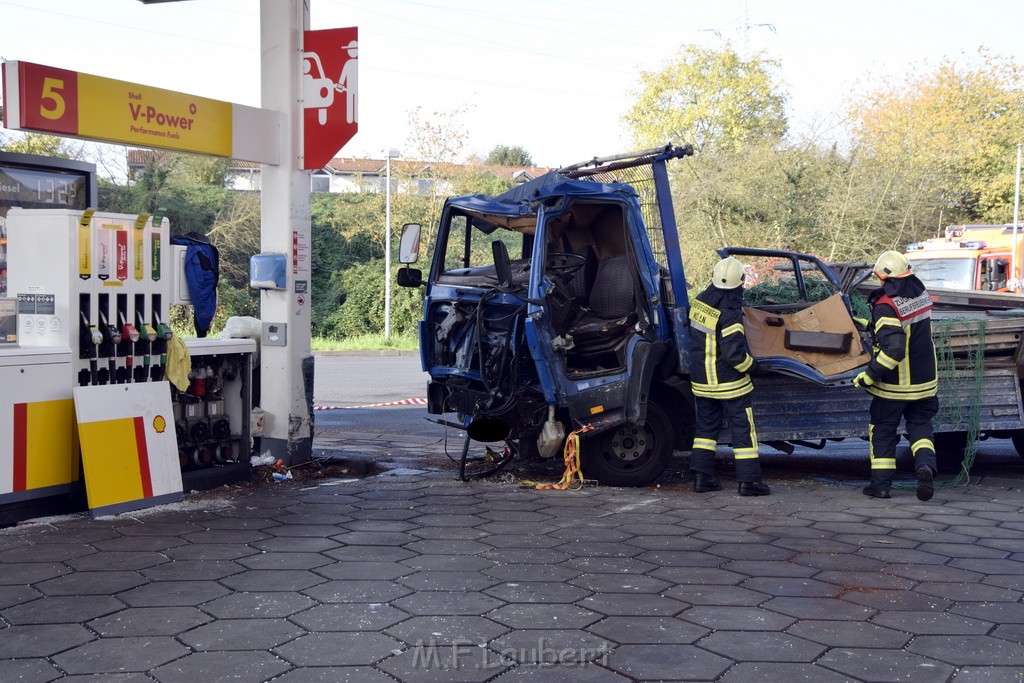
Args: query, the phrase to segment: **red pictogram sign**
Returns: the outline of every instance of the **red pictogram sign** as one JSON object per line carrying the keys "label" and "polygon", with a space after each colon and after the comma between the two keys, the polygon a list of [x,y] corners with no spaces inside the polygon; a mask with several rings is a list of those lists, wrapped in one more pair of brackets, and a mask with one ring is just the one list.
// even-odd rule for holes
{"label": "red pictogram sign", "polygon": [[358,110],[357,105],[358,83],[358,32],[357,27],[304,31],[304,48],[302,64],[304,145],[303,169],[316,169],[324,167],[358,131]]}

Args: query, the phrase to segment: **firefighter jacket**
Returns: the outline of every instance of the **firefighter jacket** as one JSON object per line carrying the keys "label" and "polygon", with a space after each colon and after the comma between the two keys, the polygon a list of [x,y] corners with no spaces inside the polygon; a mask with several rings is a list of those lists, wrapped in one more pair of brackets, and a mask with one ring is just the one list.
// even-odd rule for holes
{"label": "firefighter jacket", "polygon": [[868,393],[881,398],[903,401],[916,400],[935,396],[937,391],[936,357],[931,331],[931,319],[932,301],[924,285],[916,276],[911,275],[903,278],[891,278],[869,296],[872,315],[873,350],[867,373],[875,382],[867,387]]}
{"label": "firefighter jacket", "polygon": [[691,305],[689,319],[691,384],[694,395],[722,400],[736,398],[752,392],[753,385],[748,372],[757,366],[754,358],[749,354],[743,325],[742,306],[742,287],[724,291],[711,286],[698,295]]}

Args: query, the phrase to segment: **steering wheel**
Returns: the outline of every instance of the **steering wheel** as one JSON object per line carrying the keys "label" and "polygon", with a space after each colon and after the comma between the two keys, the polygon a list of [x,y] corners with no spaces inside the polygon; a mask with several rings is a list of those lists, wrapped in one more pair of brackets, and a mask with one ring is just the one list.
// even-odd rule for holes
{"label": "steering wheel", "polygon": [[567,252],[549,252],[547,260],[547,271],[559,277],[564,281],[568,281],[585,266],[587,262],[587,258],[583,255]]}

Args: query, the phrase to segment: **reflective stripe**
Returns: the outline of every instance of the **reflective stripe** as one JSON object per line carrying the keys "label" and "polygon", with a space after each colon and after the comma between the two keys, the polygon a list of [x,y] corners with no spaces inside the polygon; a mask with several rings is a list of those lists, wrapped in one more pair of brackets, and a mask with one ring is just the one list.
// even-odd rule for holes
{"label": "reflective stripe", "polygon": [[714,451],[717,447],[717,442],[714,440],[702,438],[694,438],[693,448],[697,449],[697,448]]}
{"label": "reflective stripe", "polygon": [[742,323],[736,323],[722,330],[722,338],[729,336],[736,333],[744,334],[744,329]]}
{"label": "reflective stripe", "polygon": [[904,347],[904,356],[899,365],[898,372],[898,382],[901,387],[907,387],[911,385],[910,372],[910,353],[911,329],[907,328],[905,332]]}
{"label": "reflective stripe", "polygon": [[712,384],[692,383],[691,386],[694,395],[722,400],[723,399],[734,398],[745,395],[753,390],[753,384],[747,375],[743,379],[733,382],[718,384]]}
{"label": "reflective stripe", "polygon": [[883,398],[901,401],[910,401],[935,396],[937,392],[937,380],[933,380],[928,382],[915,385],[903,386],[896,385],[879,382],[868,386],[867,390],[869,394]]}
{"label": "reflective stripe", "polygon": [[752,446],[755,450],[759,448],[759,444],[754,420],[753,416],[752,407],[746,407],[745,412],[747,417],[749,428],[749,435]]}
{"label": "reflective stripe", "polygon": [[740,372],[745,372],[753,365],[754,359],[748,354],[743,361],[738,365],[734,367]]}
{"label": "reflective stripe", "polygon": [[756,448],[742,448],[734,449],[734,458],[737,460],[754,459],[758,459],[758,449]]}
{"label": "reflective stripe", "polygon": [[871,422],[868,425],[868,432],[869,454],[869,458],[872,462],[874,459],[874,443],[873,434],[874,426]]}
{"label": "reflective stripe", "polygon": [[896,470],[896,458],[871,458],[871,470]]}
{"label": "reflective stripe", "polygon": [[881,365],[887,369],[891,370],[897,367],[899,361],[892,358],[880,350],[876,357],[876,359]]}
{"label": "reflective stripe", "polygon": [[705,351],[704,355],[705,371],[705,375],[709,385],[718,385],[716,366],[716,347],[715,340],[713,335],[705,335]]}
{"label": "reflective stripe", "polygon": [[877,333],[881,327],[888,326],[902,327],[899,319],[890,317],[880,317],[875,324],[875,332]]}
{"label": "reflective stripe", "polygon": [[935,452],[935,447],[932,439],[925,438],[917,441],[912,444],[911,447],[912,454],[916,456],[918,450],[923,449],[927,449]]}

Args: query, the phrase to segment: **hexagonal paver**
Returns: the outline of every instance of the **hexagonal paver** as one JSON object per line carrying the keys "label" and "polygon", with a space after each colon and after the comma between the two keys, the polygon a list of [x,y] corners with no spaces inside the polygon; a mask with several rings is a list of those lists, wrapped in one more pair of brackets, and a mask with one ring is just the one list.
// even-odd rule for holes
{"label": "hexagonal paver", "polygon": [[238,559],[237,564],[247,569],[260,570],[311,570],[331,564],[335,561],[317,552],[263,552]]}
{"label": "hexagonal paver", "polygon": [[315,600],[326,603],[386,603],[410,594],[412,590],[398,583],[386,581],[327,581],[302,592]]}
{"label": "hexagonal paver", "polygon": [[275,653],[297,666],[336,666],[371,665],[393,655],[392,650],[404,648],[403,643],[379,633],[340,633],[318,633],[305,635],[274,649]]}
{"label": "hexagonal paver", "polygon": [[119,598],[128,605],[134,607],[194,606],[230,593],[228,589],[218,583],[210,581],[167,581],[165,582],[150,583],[120,594]]}
{"label": "hexagonal paver", "polygon": [[235,560],[256,554],[258,551],[246,545],[224,545],[199,544],[195,545],[183,545],[166,549],[161,553],[174,560]]}
{"label": "hexagonal paver", "polygon": [[416,591],[430,590],[479,591],[502,583],[500,580],[482,573],[472,572],[436,572],[427,571],[411,573],[407,576],[396,579],[397,582]]}
{"label": "hexagonal paver", "polygon": [[528,628],[548,629],[553,628],[584,628],[601,619],[603,615],[575,605],[538,605],[516,604],[498,608],[487,614],[488,618],[492,619],[515,629]]}
{"label": "hexagonal paver", "polygon": [[87,643],[96,637],[89,630],[79,624],[49,624],[41,625],[10,626],[0,631],[0,658],[47,657],[68,649]]}
{"label": "hexagonal paver", "polygon": [[353,631],[378,631],[409,618],[408,614],[387,605],[376,603],[359,603],[355,604],[338,604],[318,605],[289,617],[291,621],[311,632]]}
{"label": "hexagonal paver", "polygon": [[179,635],[178,639],[195,650],[204,651],[237,650],[265,650],[281,645],[306,633],[304,629],[285,619],[223,619],[201,626]]}
{"label": "hexagonal paver", "polygon": [[741,662],[729,670],[720,680],[724,683],[748,683],[754,681],[783,681],[787,683],[849,683],[850,678],[813,664],[757,662]]}
{"label": "hexagonal paver", "polygon": [[710,632],[706,629],[674,617],[656,617],[635,616],[631,617],[609,617],[589,626],[587,630],[614,642],[622,644],[654,644],[693,643]]}
{"label": "hexagonal paver", "polygon": [[862,605],[858,605],[847,601],[831,598],[805,597],[775,597],[759,605],[767,609],[800,619],[808,620],[812,619],[858,621],[866,620],[876,613],[875,609]]}
{"label": "hexagonal paver", "polygon": [[0,660],[0,680],[9,681],[17,681],[21,683],[46,683],[60,677],[61,673],[50,662],[42,658],[21,658]]}
{"label": "hexagonal paver", "polygon": [[573,579],[569,583],[591,592],[626,593],[634,594],[643,593],[660,593],[673,586],[670,582],[644,575],[600,574],[587,574]]}
{"label": "hexagonal paver", "polygon": [[240,591],[265,590],[272,588],[279,591],[302,591],[326,582],[325,578],[311,571],[299,570],[282,570],[278,571],[262,570],[248,570],[221,579],[222,584],[233,590]]}
{"label": "hexagonal paver", "polygon": [[582,630],[530,630],[524,629],[508,633],[491,642],[489,647],[501,656],[520,663],[530,664],[567,665],[579,665],[594,661],[606,661],[608,653],[613,649],[615,645],[596,635]]}
{"label": "hexagonal paver", "polygon": [[770,598],[767,594],[736,586],[709,585],[705,586],[688,584],[674,587],[664,591],[664,595],[685,603],[696,605],[714,605],[753,606],[764,602]]}
{"label": "hexagonal paver", "polygon": [[737,661],[806,662],[812,662],[828,648],[824,646],[787,633],[739,631],[721,631],[710,634],[699,642],[700,647]]}
{"label": "hexagonal paver", "polygon": [[156,668],[151,673],[162,683],[195,683],[199,681],[228,680],[267,681],[288,670],[290,666],[287,662],[269,652],[254,651],[240,652],[206,652],[194,653],[170,663]]}
{"label": "hexagonal paver", "polygon": [[417,646],[432,643],[436,645],[452,645],[458,643],[486,644],[509,631],[508,627],[486,618],[477,616],[426,616],[410,618],[386,629],[385,633],[410,645]]}
{"label": "hexagonal paver", "polygon": [[36,624],[82,623],[94,618],[122,610],[126,605],[112,596],[70,596],[48,597],[4,609],[3,616],[9,623],[17,625]]}
{"label": "hexagonal paver", "polygon": [[641,594],[635,595],[619,593],[594,594],[577,602],[579,606],[607,616],[673,616],[686,609],[689,605],[669,597],[655,594]]}
{"label": "hexagonal paver", "polygon": [[580,575],[581,571],[572,569],[566,566],[526,564],[508,564],[491,567],[481,571],[484,575],[493,577],[500,581],[566,581]]}
{"label": "hexagonal paver", "polygon": [[514,663],[501,657],[490,649],[466,643],[460,643],[450,646],[441,646],[429,643],[410,648],[379,663],[376,667],[402,681],[416,682],[459,683],[482,683],[490,681],[512,667]]}
{"label": "hexagonal paver", "polygon": [[507,603],[573,603],[591,594],[589,590],[558,582],[524,581],[503,583],[488,589],[483,592]]}
{"label": "hexagonal paver", "polygon": [[317,537],[288,538],[274,537],[254,542],[250,545],[254,548],[269,552],[305,552],[318,553],[343,547],[340,543],[329,538]]}
{"label": "hexagonal paver", "polygon": [[47,595],[55,596],[64,595],[111,595],[137,587],[146,583],[146,579],[137,572],[129,571],[101,571],[97,572],[77,572],[45,581],[35,583],[34,587]]}
{"label": "hexagonal paver", "polygon": [[692,680],[707,681],[714,680],[732,664],[729,660],[691,645],[622,645],[608,657],[608,667],[634,679],[645,680]]}
{"label": "hexagonal paver", "polygon": [[824,654],[816,663],[859,680],[874,681],[881,683],[904,681],[939,682],[948,680],[955,668],[936,660],[891,649],[880,649],[848,648],[844,647],[833,649]]}
{"label": "hexagonal paver", "polygon": [[330,537],[334,540],[347,545],[395,546],[402,546],[418,540],[417,537],[411,535],[405,532],[344,532]]}
{"label": "hexagonal paver", "polygon": [[302,611],[316,604],[313,600],[305,595],[288,592],[248,592],[244,593],[232,593],[204,603],[202,607],[204,611],[216,618],[284,618]]}
{"label": "hexagonal paver", "polygon": [[[768,595],[798,597],[835,597],[841,595],[844,591],[843,585],[836,585],[811,578],[765,577],[754,577],[742,582],[741,586],[752,590],[759,591]],[[855,583],[853,587],[859,587]]]}
{"label": "hexagonal paver", "polygon": [[316,573],[330,579],[353,580],[393,580],[414,573],[415,570],[403,564],[394,562],[354,561],[345,561],[341,562],[334,562],[316,569]]}
{"label": "hexagonal paver", "polygon": [[627,683],[630,679],[608,669],[602,667],[600,663],[589,663],[581,665],[577,664],[567,665],[534,665],[522,664],[503,674],[500,679],[501,683],[509,683],[517,681],[528,681],[532,683],[563,683],[570,680],[576,683]]}
{"label": "hexagonal paver", "polygon": [[426,555],[418,555],[402,560],[401,563],[417,570],[424,571],[481,571],[495,566],[498,562],[478,556],[453,555],[445,554],[430,554]]}
{"label": "hexagonal paver", "polygon": [[119,571],[144,569],[168,562],[168,558],[161,553],[149,551],[141,551],[139,552],[99,552],[68,560],[67,565],[78,571],[92,571],[115,570]]}
{"label": "hexagonal paver", "polygon": [[189,653],[188,649],[170,637],[151,637],[103,638],[54,656],[53,660],[61,668],[71,674],[94,674],[126,672],[143,672],[180,658]]}
{"label": "hexagonal paver", "polygon": [[940,636],[920,636],[907,646],[908,651],[959,666],[966,665],[1024,667],[1024,649],[1018,644],[1001,639],[982,635],[962,635],[956,636],[942,635]]}
{"label": "hexagonal paver", "polygon": [[697,606],[683,612],[679,617],[688,621],[713,630],[727,630],[768,631],[783,630],[795,622],[793,618],[757,607]]}
{"label": "hexagonal paver", "polygon": [[6,609],[12,606],[31,601],[42,597],[41,593],[28,586],[0,586],[0,609]]}
{"label": "hexagonal paver", "polygon": [[245,567],[233,561],[221,560],[176,560],[145,569],[140,571],[150,581],[179,581],[208,580],[215,581],[245,571]]}
{"label": "hexagonal paver", "polygon": [[467,593],[447,591],[430,591],[412,594],[392,601],[393,606],[415,615],[474,615],[481,614],[504,604],[501,600],[479,593]]}
{"label": "hexagonal paver", "polygon": [[172,636],[211,621],[212,617],[194,607],[146,607],[124,609],[116,613],[90,621],[88,626],[104,637],[155,636]]}
{"label": "hexagonal paver", "polygon": [[273,679],[274,683],[394,683],[394,678],[372,667],[360,666],[348,666],[344,667],[309,667],[294,669],[280,676]]}

